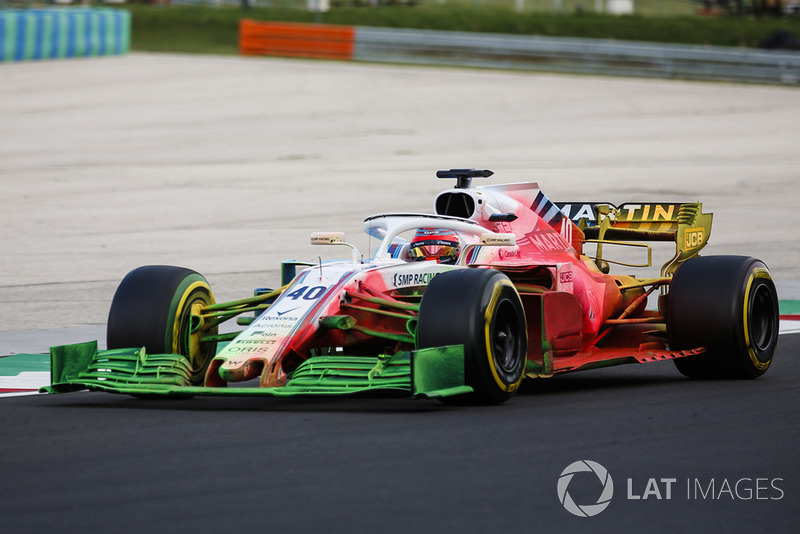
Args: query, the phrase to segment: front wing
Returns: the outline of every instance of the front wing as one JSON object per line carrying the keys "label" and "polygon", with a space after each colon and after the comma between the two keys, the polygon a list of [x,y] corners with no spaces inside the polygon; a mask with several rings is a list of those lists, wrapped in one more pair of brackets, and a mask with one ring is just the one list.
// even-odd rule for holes
{"label": "front wing", "polygon": [[145,349],[132,349],[98,350],[97,341],[51,348],[51,386],[42,388],[42,392],[61,393],[86,389],[151,397],[189,397],[197,395],[258,396],[304,396],[339,395],[378,392],[393,392],[416,398],[437,398],[472,393],[472,388],[465,385],[464,370],[464,350],[462,345],[431,348],[374,357],[333,355],[312,357],[305,361],[292,373],[291,378],[284,387],[204,387],[190,385],[191,368],[185,356],[171,354],[147,354]]}

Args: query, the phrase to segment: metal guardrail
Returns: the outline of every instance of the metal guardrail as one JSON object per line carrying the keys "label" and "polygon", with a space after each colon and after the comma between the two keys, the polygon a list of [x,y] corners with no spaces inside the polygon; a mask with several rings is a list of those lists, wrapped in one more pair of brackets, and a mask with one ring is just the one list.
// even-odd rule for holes
{"label": "metal guardrail", "polygon": [[713,46],[694,46],[591,39],[521,36],[426,30],[388,29],[357,26],[353,60],[383,62],[478,67],[662,78],[788,84],[800,84],[800,52],[766,51]]}

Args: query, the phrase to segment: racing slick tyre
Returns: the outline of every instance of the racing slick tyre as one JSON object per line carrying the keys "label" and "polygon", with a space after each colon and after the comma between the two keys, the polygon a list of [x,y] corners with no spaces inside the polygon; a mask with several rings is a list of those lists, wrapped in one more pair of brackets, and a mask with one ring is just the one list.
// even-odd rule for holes
{"label": "racing slick tyre", "polygon": [[772,360],[777,343],[779,326],[778,298],[774,283],[765,264],[756,258],[736,256],[710,256],[689,259],[678,268],[671,283],[667,299],[667,330],[671,349],[676,350],[706,347],[706,353],[675,359],[675,365],[681,373],[691,378],[755,378],[766,372]]}
{"label": "racing slick tyre", "polygon": [[[145,347],[148,354],[162,354],[169,353],[183,355],[190,361],[192,370],[191,385],[202,385],[207,367],[216,353],[216,342],[200,342],[201,332],[191,333],[191,317],[203,307],[214,303],[214,298],[206,279],[196,272],[182,267],[156,265],[140,267],[130,272],[121,282],[112,301],[107,324],[107,345],[109,349]],[[213,335],[217,333],[217,327],[203,332],[202,335]]]}
{"label": "racing slick tyre", "polygon": [[523,379],[527,356],[527,335],[525,314],[519,295],[509,278],[498,271],[487,269],[458,269],[439,274],[430,283],[423,295],[419,313],[416,338],[418,348],[428,348],[449,345],[463,345],[465,352],[465,381],[475,392],[463,400],[483,404],[498,404],[506,401],[514,394]]}

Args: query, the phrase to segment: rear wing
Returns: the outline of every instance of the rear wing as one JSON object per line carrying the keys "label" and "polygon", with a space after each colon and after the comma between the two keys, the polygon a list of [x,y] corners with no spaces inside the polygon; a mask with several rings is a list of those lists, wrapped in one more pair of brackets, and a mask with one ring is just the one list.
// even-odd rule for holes
{"label": "rear wing", "polygon": [[635,203],[631,202],[616,206],[610,203],[588,202],[566,203],[557,201],[556,206],[582,230],[586,238],[585,242],[593,242],[598,244],[598,259],[602,259],[602,243],[622,244],[627,241],[672,241],[676,243],[676,254],[662,266],[662,276],[671,276],[679,264],[696,255],[707,243],[710,235],[712,214],[702,214],[702,203]]}

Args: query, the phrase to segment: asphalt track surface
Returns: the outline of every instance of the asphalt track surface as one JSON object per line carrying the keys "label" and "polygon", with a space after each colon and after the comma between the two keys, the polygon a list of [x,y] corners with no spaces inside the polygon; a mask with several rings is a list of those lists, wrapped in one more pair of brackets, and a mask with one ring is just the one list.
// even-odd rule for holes
{"label": "asphalt track surface", "polygon": [[[682,378],[670,362],[610,368],[530,383],[508,403],[498,407],[446,407],[434,401],[376,398],[324,399],[216,398],[158,401],[91,392],[7,398],[0,402],[2,497],[0,501],[0,524],[4,533],[60,531],[135,532],[698,532],[796,532],[800,497],[800,436],[797,420],[800,335],[782,336],[773,366],[765,377],[750,381],[695,381]],[[573,517],[560,504],[555,486],[563,469],[576,460],[593,460],[608,469],[616,490],[608,508],[595,517]],[[594,504],[600,493],[599,480],[583,473],[568,488],[577,504]],[[643,497],[651,477],[657,479],[661,498],[628,499],[628,494]],[[739,498],[722,491],[726,480],[732,491],[739,481]],[[663,479],[675,478],[668,501]]]}
{"label": "asphalt track surface", "polygon": [[[0,251],[0,354],[41,351],[53,344],[102,329],[115,286],[129,269],[152,263],[182,264],[206,274],[219,300],[239,298],[275,281],[280,260],[318,255],[306,243],[311,230],[343,230],[365,252],[370,244],[358,235],[362,218],[383,211],[425,211],[444,184],[431,178],[436,168],[479,167],[497,171],[489,183],[537,180],[554,201],[701,201],[716,215],[708,254],[750,254],[766,260],[777,280],[781,299],[800,296],[800,228],[797,135],[800,95],[797,89],[258,59],[132,54],[123,58],[2,65],[0,115],[5,133],[0,148]],[[503,407],[445,407],[435,402],[394,399],[287,400],[202,398],[160,402],[96,393],[5,398],[0,403],[0,532],[78,531],[141,532],[315,531],[450,532],[796,532],[800,513],[797,358],[800,335],[781,336],[774,366],[762,380],[699,382],[683,379],[669,362],[592,371],[533,383]],[[606,510],[591,519],[574,517],[560,505],[556,488],[562,470],[579,459],[600,462],[614,478],[614,497]],[[568,489],[578,504],[592,504],[600,493],[599,482],[581,474]],[[652,477],[665,497],[665,479],[675,479],[670,499],[627,499],[629,478],[632,495],[643,496]],[[687,480],[706,491],[713,480],[715,499],[686,493]],[[719,491],[740,481],[740,497]]]}

